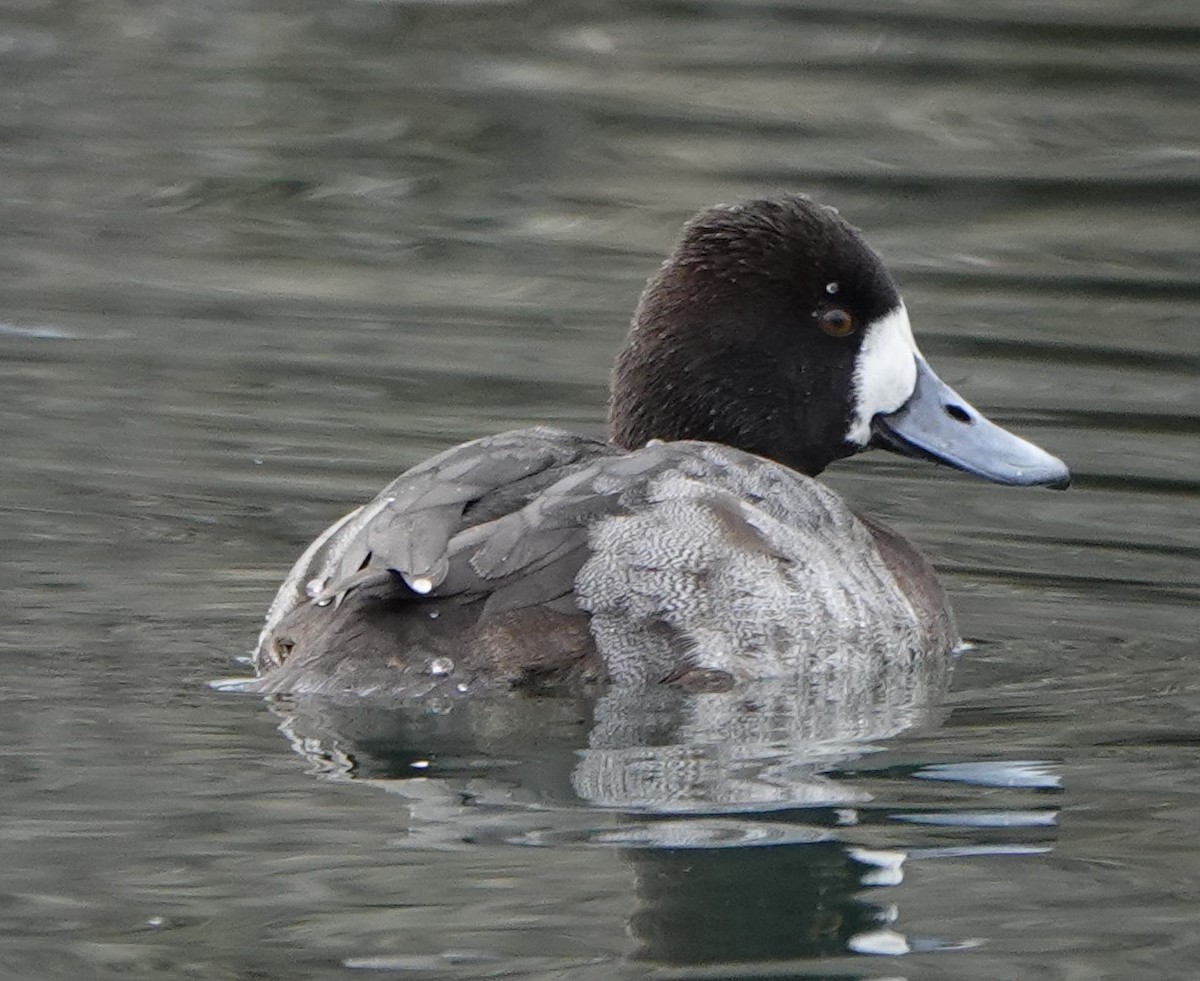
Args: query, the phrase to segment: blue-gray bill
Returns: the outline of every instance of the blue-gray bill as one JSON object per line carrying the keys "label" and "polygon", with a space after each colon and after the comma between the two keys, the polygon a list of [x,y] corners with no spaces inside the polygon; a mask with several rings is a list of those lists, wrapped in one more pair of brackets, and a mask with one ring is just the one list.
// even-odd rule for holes
{"label": "blue-gray bill", "polygon": [[1070,473],[1063,461],[991,422],[938,378],[923,359],[917,357],[917,384],[910,399],[897,411],[873,418],[871,445],[904,455],[937,462],[1000,484],[1064,489],[1070,484]]}

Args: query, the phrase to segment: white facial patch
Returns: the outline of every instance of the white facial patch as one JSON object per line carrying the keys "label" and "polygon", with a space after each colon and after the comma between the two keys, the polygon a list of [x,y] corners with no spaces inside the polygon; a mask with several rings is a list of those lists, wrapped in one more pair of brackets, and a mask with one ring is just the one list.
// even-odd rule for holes
{"label": "white facial patch", "polygon": [[859,446],[866,446],[870,438],[871,421],[875,415],[890,413],[900,408],[912,395],[916,385],[917,372],[916,359],[920,354],[913,337],[906,309],[902,302],[898,307],[868,326],[855,363],[853,378],[855,406],[846,441]]}

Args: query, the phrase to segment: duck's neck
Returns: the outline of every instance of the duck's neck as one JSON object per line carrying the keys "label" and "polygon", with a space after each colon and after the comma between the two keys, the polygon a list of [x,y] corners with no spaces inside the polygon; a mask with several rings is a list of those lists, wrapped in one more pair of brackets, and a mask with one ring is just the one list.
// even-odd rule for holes
{"label": "duck's neck", "polygon": [[816,387],[804,367],[762,349],[771,334],[748,327],[735,331],[706,329],[702,324],[683,331],[664,331],[652,323],[636,322],[613,370],[609,410],[610,441],[626,449],[637,449],[652,439],[712,441],[770,458],[800,472],[814,476],[846,452],[839,438],[841,423],[831,424],[810,411],[805,396]]}

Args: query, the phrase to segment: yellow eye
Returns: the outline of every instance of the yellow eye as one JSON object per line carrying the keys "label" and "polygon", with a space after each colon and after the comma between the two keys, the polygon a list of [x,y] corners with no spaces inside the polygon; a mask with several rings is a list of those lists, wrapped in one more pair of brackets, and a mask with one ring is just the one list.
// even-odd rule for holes
{"label": "yellow eye", "polygon": [[853,317],[847,311],[840,309],[834,309],[826,312],[820,316],[818,322],[821,329],[831,336],[840,338],[847,336],[853,332],[855,328]]}

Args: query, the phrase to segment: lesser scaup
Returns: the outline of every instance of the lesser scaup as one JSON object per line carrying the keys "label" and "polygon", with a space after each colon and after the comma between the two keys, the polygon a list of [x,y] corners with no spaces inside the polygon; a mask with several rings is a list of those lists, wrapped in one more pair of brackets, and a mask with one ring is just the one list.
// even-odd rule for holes
{"label": "lesser scaup", "polygon": [[1070,477],[1063,462],[987,420],[934,375],[914,342],[905,305],[882,261],[837,212],[796,195],[704,210],[686,224],[678,244],[644,290],[612,377],[609,442],[542,427],[482,438],[447,450],[398,477],[370,502],[329,527],[296,562],[272,605],[256,651],[257,691],[399,695],[431,682],[458,689],[597,681],[721,688],[745,680],[849,672],[877,663],[947,656],[959,640],[949,605],[927,560],[901,536],[859,513],[813,478],[832,462],[875,446],[939,462],[999,483],[1065,487]]}

